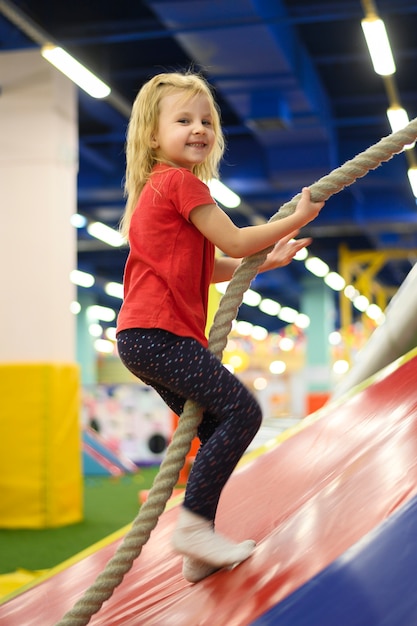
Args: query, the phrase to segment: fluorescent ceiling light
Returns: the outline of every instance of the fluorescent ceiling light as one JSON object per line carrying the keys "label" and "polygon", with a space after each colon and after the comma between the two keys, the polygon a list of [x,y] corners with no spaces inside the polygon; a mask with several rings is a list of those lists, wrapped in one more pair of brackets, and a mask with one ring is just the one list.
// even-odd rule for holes
{"label": "fluorescent ceiling light", "polygon": [[99,337],[102,335],[103,329],[101,325],[97,323],[93,323],[89,325],[88,330],[89,334],[94,337]]}
{"label": "fluorescent ceiling light", "polygon": [[297,327],[301,329],[305,329],[309,327],[310,323],[310,319],[309,316],[303,313],[299,313],[296,318],[294,322],[294,323]]}
{"label": "fluorescent ceiling light", "polygon": [[292,338],[288,337],[284,337],[280,339],[279,344],[279,348],[283,351],[287,352],[291,351],[294,347],[294,341]]}
{"label": "fluorescent ceiling light", "polygon": [[95,348],[97,352],[110,354],[112,353],[114,349],[114,345],[111,341],[104,339],[97,339],[94,343],[94,348]]}
{"label": "fluorescent ceiling light", "polygon": [[77,229],[85,227],[87,223],[87,221],[86,217],[76,213],[71,216],[70,221],[71,225]]}
{"label": "fluorescent ceiling light", "polygon": [[329,266],[323,261],[317,257],[308,257],[305,262],[305,268],[317,277],[322,277],[326,276],[329,272]]}
{"label": "fluorescent ceiling light", "polygon": [[99,305],[92,305],[87,307],[87,313],[90,319],[105,321],[110,322],[116,318],[116,314],[114,310],[108,307],[103,306]]}
{"label": "fluorescent ceiling light", "polygon": [[[386,317],[384,313],[382,311],[380,315],[377,319],[371,318],[375,322],[377,326],[381,326],[385,321]],[[368,315],[368,310],[367,313]]]}
{"label": "fluorescent ceiling light", "polygon": [[396,105],[398,106],[392,106],[387,109],[387,115],[392,131],[395,132],[402,129],[407,126],[409,122],[409,118],[406,111],[403,107]]}
{"label": "fluorescent ceiling light", "polygon": [[104,98],[110,94],[111,88],[102,81],[64,50],[60,47],[51,44],[47,44],[42,47],[41,52],[42,56],[80,87],[90,95],[95,98]]}
{"label": "fluorescent ceiling light", "polygon": [[236,322],[235,329],[238,334],[245,336],[249,336],[251,333],[253,328],[253,324],[250,323],[243,320],[240,320]]}
{"label": "fluorescent ceiling light", "polygon": [[79,314],[81,310],[81,306],[79,302],[76,301],[72,301],[70,305],[70,310],[72,314],[77,315]]}
{"label": "fluorescent ceiling light", "polygon": [[243,294],[243,303],[247,305],[247,306],[251,306],[253,307],[258,306],[261,301],[261,297],[259,293],[253,290],[249,289]]}
{"label": "fluorescent ceiling light", "polygon": [[271,316],[277,316],[281,308],[281,305],[277,302],[271,299],[267,298],[261,300],[259,304],[259,308],[262,312]]}
{"label": "fluorescent ceiling light", "polygon": [[[388,107],[387,111],[387,115],[391,128],[392,132],[396,132],[406,127],[409,123],[409,117],[407,111],[402,107],[398,105]],[[412,149],[416,143],[414,142],[411,144],[405,145],[403,149]]]}
{"label": "fluorescent ceiling light", "polygon": [[360,295],[357,289],[351,285],[347,285],[344,289],[344,295],[349,299],[352,301],[356,296]]}
{"label": "fluorescent ceiling light", "polygon": [[251,334],[252,338],[256,340],[261,341],[267,338],[268,334],[268,333],[267,329],[261,326],[257,325],[255,325],[252,330]]}
{"label": "fluorescent ceiling light", "polygon": [[286,369],[286,363],[280,360],[277,360],[270,363],[269,369],[272,374],[280,374],[284,373]]}
{"label": "fluorescent ceiling light", "polygon": [[334,331],[330,333],[328,337],[329,343],[334,346],[340,345],[342,342],[342,338],[341,333],[337,331]]}
{"label": "fluorescent ceiling light", "polygon": [[408,176],[412,191],[416,199],[417,197],[417,167],[413,166],[415,167],[410,167],[408,170]]}
{"label": "fluorescent ceiling light", "polygon": [[88,288],[94,285],[95,280],[94,276],[86,272],[79,270],[73,270],[70,274],[70,279],[73,284],[83,287]]}
{"label": "fluorescent ceiling light", "polygon": [[121,234],[117,231],[100,222],[92,222],[87,226],[87,230],[90,235],[114,247],[119,247],[123,245],[125,241]]}
{"label": "fluorescent ceiling light", "polygon": [[342,291],[345,287],[346,283],[344,278],[336,272],[329,272],[324,278],[324,282],[332,289],[336,291]]}
{"label": "fluorescent ceiling light", "polygon": [[105,330],[105,334],[106,338],[112,341],[116,341],[116,330],[118,330],[114,327],[110,327]]}
{"label": "fluorescent ceiling light", "polygon": [[344,374],[349,370],[350,366],[348,362],[344,359],[340,359],[335,361],[332,368],[334,373],[340,375]]}
{"label": "fluorescent ceiling light", "polygon": [[383,313],[380,307],[377,304],[371,303],[366,310],[366,313],[369,318],[375,320],[375,321],[379,319],[383,314]]}
{"label": "fluorescent ceiling light", "polygon": [[123,284],[121,283],[113,282],[109,282],[105,284],[104,289],[107,295],[118,298],[123,299],[124,295],[124,291]]}
{"label": "fluorescent ceiling light", "polygon": [[263,377],[261,376],[254,379],[253,384],[254,388],[258,391],[261,391],[267,387],[268,385],[268,381]]}
{"label": "fluorescent ceiling light", "polygon": [[290,307],[282,307],[278,315],[278,316],[281,320],[286,322],[289,323],[294,323],[297,318],[299,314],[296,310]]}
{"label": "fluorescent ceiling light", "polygon": [[396,70],[395,64],[384,22],[380,18],[374,17],[367,17],[362,20],[361,23],[365,38],[369,51],[375,72],[381,75],[392,75]]}
{"label": "fluorescent ceiling light", "polygon": [[363,295],[358,295],[360,296],[355,297],[353,301],[353,305],[361,312],[365,312],[369,306],[369,301],[367,297]]}
{"label": "fluorescent ceiling light", "polygon": [[240,205],[241,201],[240,197],[225,185],[221,181],[217,179],[211,179],[208,185],[212,196],[224,206],[228,208],[235,208]]}
{"label": "fluorescent ceiling light", "polygon": [[294,256],[294,260],[300,261],[304,261],[307,258],[308,254],[307,248],[304,247],[298,251],[297,252]]}

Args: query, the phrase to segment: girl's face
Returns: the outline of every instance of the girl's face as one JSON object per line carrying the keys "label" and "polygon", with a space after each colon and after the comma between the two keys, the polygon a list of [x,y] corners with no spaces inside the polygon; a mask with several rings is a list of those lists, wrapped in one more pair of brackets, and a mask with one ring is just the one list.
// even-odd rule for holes
{"label": "girl's face", "polygon": [[202,93],[184,101],[184,93],[180,92],[163,96],[160,102],[160,111],[158,128],[151,145],[158,159],[192,171],[194,166],[204,162],[212,150],[215,140],[215,134],[213,129],[208,98]]}

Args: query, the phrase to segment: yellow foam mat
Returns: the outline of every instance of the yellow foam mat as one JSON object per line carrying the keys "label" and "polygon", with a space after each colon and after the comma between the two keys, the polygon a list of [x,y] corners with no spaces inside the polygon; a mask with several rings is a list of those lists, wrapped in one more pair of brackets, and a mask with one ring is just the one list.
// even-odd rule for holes
{"label": "yellow foam mat", "polygon": [[41,570],[31,571],[21,568],[13,572],[1,575],[0,576],[0,597],[7,596],[23,586],[33,582],[38,578],[46,573],[48,570]]}

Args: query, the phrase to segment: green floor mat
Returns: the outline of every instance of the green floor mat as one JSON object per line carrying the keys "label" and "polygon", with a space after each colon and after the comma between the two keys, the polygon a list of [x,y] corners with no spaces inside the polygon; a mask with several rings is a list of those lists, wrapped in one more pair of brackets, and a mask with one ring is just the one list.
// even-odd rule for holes
{"label": "green floor mat", "polygon": [[160,467],[144,467],[135,475],[128,475],[120,477],[86,477],[84,487],[84,520],[76,524],[59,528],[34,530],[24,529],[0,529],[0,574],[13,572],[21,568],[28,570],[44,570],[55,566],[133,521],[140,507],[139,492],[150,488]]}

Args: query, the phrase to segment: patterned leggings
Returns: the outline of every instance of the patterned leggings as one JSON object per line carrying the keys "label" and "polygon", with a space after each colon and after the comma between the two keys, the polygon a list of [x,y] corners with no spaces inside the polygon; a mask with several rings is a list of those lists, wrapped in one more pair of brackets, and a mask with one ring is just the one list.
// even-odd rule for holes
{"label": "patterned leggings", "polygon": [[221,491],[261,424],[261,410],[256,400],[243,384],[207,349],[194,339],[175,335],[164,330],[135,328],[119,332],[117,337],[119,356],[126,367],[137,377],[154,388],[175,414],[181,415],[186,399],[192,399],[205,409],[198,433],[201,443],[187,483],[184,504],[189,510],[210,520],[214,520]]}

